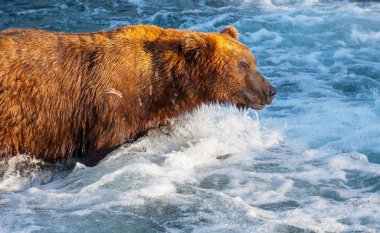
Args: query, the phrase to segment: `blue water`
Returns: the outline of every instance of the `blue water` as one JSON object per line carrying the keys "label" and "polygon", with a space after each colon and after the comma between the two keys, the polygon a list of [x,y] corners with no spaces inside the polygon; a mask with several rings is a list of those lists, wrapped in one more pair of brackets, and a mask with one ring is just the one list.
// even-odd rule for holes
{"label": "blue water", "polygon": [[205,106],[193,114],[177,118],[169,128],[153,131],[133,144],[126,145],[116,151],[94,168],[88,168],[78,163],[72,168],[46,164],[20,156],[0,163],[0,232],[268,232],[380,232],[380,1],[278,0],[214,0],[192,1],[144,0],[92,1],[68,0],[2,1],[0,5],[0,29],[12,27],[28,27],[71,32],[86,32],[108,29],[131,24],[152,24],[160,26],[203,31],[217,31],[228,25],[234,25],[240,32],[240,40],[249,46],[257,58],[259,70],[279,89],[274,104],[261,111],[240,112],[232,107]]}

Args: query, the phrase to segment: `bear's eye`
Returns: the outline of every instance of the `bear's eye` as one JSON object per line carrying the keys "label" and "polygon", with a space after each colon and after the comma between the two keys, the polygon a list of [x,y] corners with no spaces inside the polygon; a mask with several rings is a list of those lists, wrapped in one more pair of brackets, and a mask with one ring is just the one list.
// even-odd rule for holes
{"label": "bear's eye", "polygon": [[241,61],[240,64],[241,67],[247,70],[249,69],[249,64],[245,61]]}

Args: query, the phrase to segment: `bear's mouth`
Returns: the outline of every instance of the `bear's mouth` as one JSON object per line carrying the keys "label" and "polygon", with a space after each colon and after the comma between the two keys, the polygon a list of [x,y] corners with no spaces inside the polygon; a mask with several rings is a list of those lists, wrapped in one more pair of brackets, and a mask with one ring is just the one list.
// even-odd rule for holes
{"label": "bear's mouth", "polygon": [[241,109],[250,108],[257,110],[262,110],[265,106],[265,104],[260,103],[254,99],[253,98],[251,95],[245,92],[241,92],[238,96],[239,97],[235,104],[237,108]]}

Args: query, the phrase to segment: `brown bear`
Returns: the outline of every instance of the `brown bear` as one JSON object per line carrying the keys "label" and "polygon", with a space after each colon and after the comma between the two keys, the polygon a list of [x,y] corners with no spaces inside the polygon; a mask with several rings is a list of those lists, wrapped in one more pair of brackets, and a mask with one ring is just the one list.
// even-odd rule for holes
{"label": "brown bear", "polygon": [[50,162],[59,161],[74,156],[82,158],[84,163],[89,166],[95,165],[110,152],[124,143],[133,141],[145,134],[148,130],[168,123],[170,119],[186,112],[192,111],[202,104],[231,103],[240,108],[262,109],[265,105],[271,103],[276,91],[257,69],[255,59],[249,49],[237,40],[238,36],[237,30],[230,26],[217,33],[203,33],[183,30],[165,29],[154,26],[136,25],[95,33],[74,34],[27,29],[11,29],[0,31],[0,157],[24,154]]}

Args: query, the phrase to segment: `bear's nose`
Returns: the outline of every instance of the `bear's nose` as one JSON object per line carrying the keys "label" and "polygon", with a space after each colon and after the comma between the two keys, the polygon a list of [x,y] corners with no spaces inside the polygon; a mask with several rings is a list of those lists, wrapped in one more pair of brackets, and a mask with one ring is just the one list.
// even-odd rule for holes
{"label": "bear's nose", "polygon": [[269,88],[267,94],[268,92],[268,97],[273,98],[275,95],[277,91],[276,90],[274,87],[270,87],[272,88]]}

